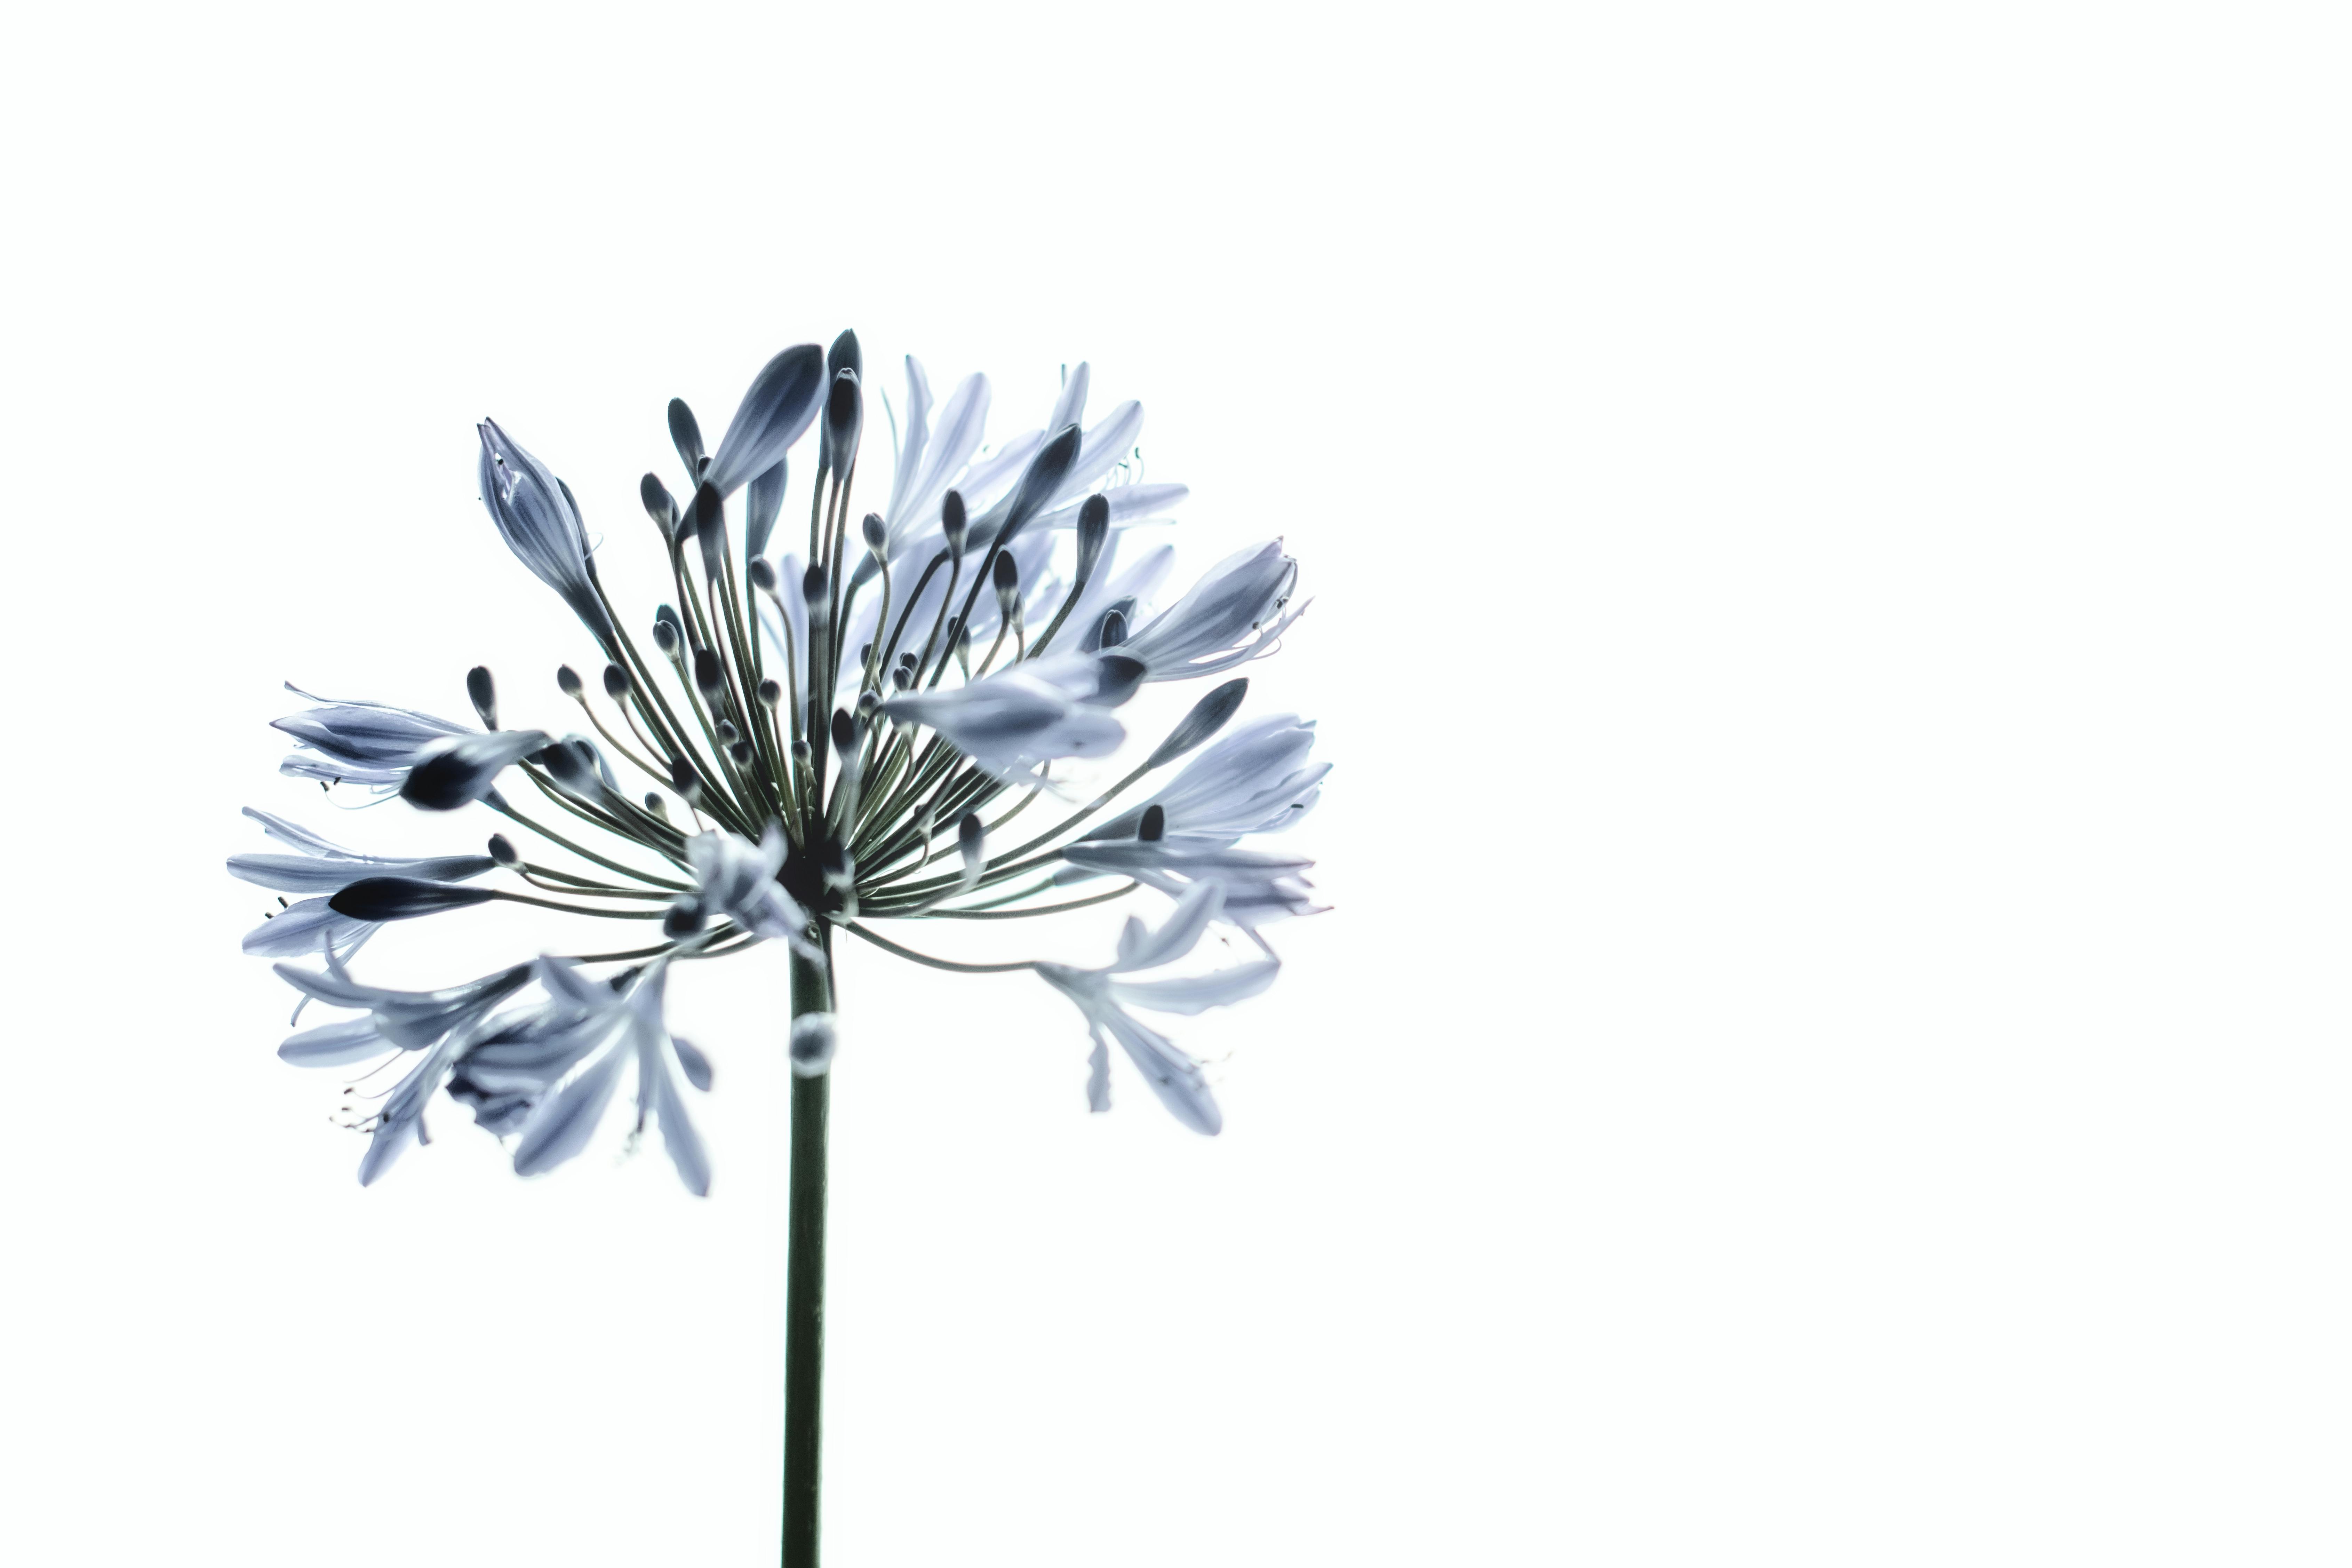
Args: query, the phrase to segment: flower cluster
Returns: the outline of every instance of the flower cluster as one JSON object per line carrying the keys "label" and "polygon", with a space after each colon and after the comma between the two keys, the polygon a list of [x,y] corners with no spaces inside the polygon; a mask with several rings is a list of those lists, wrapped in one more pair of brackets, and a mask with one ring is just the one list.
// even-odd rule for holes
{"label": "flower cluster", "polygon": [[[1327,765],[1311,762],[1314,727],[1285,713],[1234,724],[1249,683],[1236,676],[1213,687],[1139,765],[1102,788],[1076,790],[1084,764],[1123,747],[1122,707],[1147,684],[1223,675],[1269,652],[1299,613],[1297,565],[1275,541],[1234,554],[1158,609],[1171,548],[1134,544],[1186,496],[1182,485],[1141,481],[1136,402],[1086,423],[1089,369],[1077,365],[1042,426],[985,447],[990,384],[973,374],[936,407],[923,366],[910,355],[883,509],[856,514],[866,404],[858,342],[846,331],[830,348],[788,348],[757,375],[714,452],[682,401],[667,411],[684,484],[640,483],[675,591],[636,637],[606,593],[572,489],[494,422],[479,426],[481,497],[507,545],[577,614],[604,659],[594,687],[566,666],[557,679],[586,729],[502,728],[489,671],[467,677],[478,727],[372,701],[325,700],[277,722],[297,742],[281,773],[443,813],[478,805],[505,819],[481,853],[398,858],[348,851],[278,816],[247,812],[287,852],[237,854],[231,873],[292,899],[246,939],[304,999],[351,1015],[292,1035],[279,1054],[298,1066],[400,1069],[364,1116],[363,1184],[426,1136],[427,1105],[443,1091],[510,1147],[518,1173],[550,1170],[586,1147],[632,1065],[639,1131],[654,1125],[686,1186],[707,1192],[710,1168],[680,1087],[710,1088],[709,1059],[666,1026],[662,1001],[672,967],[780,942],[794,962],[793,1071],[824,1075],[834,1057],[833,942],[843,931],[913,962],[964,972],[1032,970],[1076,1005],[1093,1039],[1088,1104],[1108,1110],[1113,1041],[1179,1121],[1213,1134],[1222,1120],[1199,1063],[1135,1014],[1193,1014],[1262,993],[1279,968],[1263,928],[1318,910],[1301,858],[1243,845],[1292,826],[1314,805]],[[383,925],[496,900],[640,925],[638,941],[509,964],[446,989],[406,993],[361,983],[350,961]],[[1031,918],[1125,898],[1144,889],[1173,900],[1157,927],[1131,916],[1109,964],[963,963],[908,949],[876,928],[892,921]],[[790,453],[814,429],[806,549],[777,551]],[[1198,974],[1131,979],[1182,963],[1216,921],[1246,934],[1265,956]],[[1172,769],[1147,800],[1121,804],[1142,780]]]}

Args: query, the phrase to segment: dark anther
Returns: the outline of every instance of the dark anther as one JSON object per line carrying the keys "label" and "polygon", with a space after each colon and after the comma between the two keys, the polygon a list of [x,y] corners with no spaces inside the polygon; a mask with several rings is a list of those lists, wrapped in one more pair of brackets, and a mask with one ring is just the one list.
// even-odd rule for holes
{"label": "dark anther", "polygon": [[608,698],[617,702],[631,691],[631,681],[625,670],[620,665],[608,663],[603,673],[603,685]]}
{"label": "dark anther", "polygon": [[750,742],[739,740],[730,743],[728,748],[729,753],[739,768],[748,770],[752,764],[756,753]]}
{"label": "dark anther", "polygon": [[494,730],[498,728],[494,683],[491,674],[486,667],[477,666],[469,670],[467,677],[467,689],[473,706],[486,729]]}
{"label": "dark anther", "polygon": [[894,668],[891,673],[891,679],[895,689],[903,691],[910,687],[912,680],[912,667],[904,665]]}
{"label": "dark anther", "polygon": [[648,813],[666,821],[668,816],[666,801],[657,792],[647,791],[644,797],[644,805]]}
{"label": "dark anther", "polygon": [[772,594],[776,591],[777,580],[773,565],[763,557],[755,557],[749,564],[748,574],[754,588],[764,593]]}
{"label": "dark anther", "polygon": [[698,688],[707,701],[716,704],[726,691],[724,668],[715,648],[697,648],[694,658],[694,678]]}
{"label": "dark anther", "polygon": [[881,701],[878,693],[871,690],[860,692],[856,706],[857,716],[862,721],[870,721],[872,715]]}
{"label": "dark anther", "polygon": [[663,931],[666,935],[675,940],[691,935],[700,931],[706,922],[706,918],[698,904],[690,900],[672,905],[663,918]]}
{"label": "dark anther", "polygon": [[581,700],[583,694],[584,687],[581,677],[572,668],[566,664],[559,667],[556,676],[556,681],[560,690],[566,697],[575,700]]}
{"label": "dark anther", "polygon": [[1139,841],[1149,843],[1160,842],[1165,835],[1166,814],[1163,806],[1155,803],[1144,810],[1138,831]]}
{"label": "dark anther", "polygon": [[779,708],[782,699],[782,689],[780,682],[771,678],[762,680],[757,689],[757,697],[763,706],[772,710]]}
{"label": "dark anther", "polygon": [[652,627],[652,637],[657,649],[667,658],[674,659],[678,657],[682,643],[677,626],[671,621],[657,616]]}
{"label": "dark anther", "polygon": [[830,731],[835,752],[845,752],[853,744],[856,734],[855,720],[846,709],[835,709],[831,720]]}
{"label": "dark anther", "polygon": [[721,743],[730,746],[741,738],[741,734],[738,728],[729,720],[720,718],[714,728],[717,737]]}
{"label": "dark anther", "polygon": [[672,761],[670,770],[672,789],[691,805],[700,799],[700,781],[691,763],[682,757]]}
{"label": "dark anther", "polygon": [[1107,612],[1101,624],[1097,647],[1106,649],[1112,648],[1125,643],[1127,632],[1126,617],[1117,610]]}
{"label": "dark anther", "polygon": [[497,865],[510,869],[519,868],[522,863],[520,856],[509,839],[502,834],[492,834],[488,842],[488,855]]}
{"label": "dark anther", "polygon": [[1018,571],[1011,554],[999,552],[996,556],[991,572],[1001,615],[1010,618],[1018,591]]}

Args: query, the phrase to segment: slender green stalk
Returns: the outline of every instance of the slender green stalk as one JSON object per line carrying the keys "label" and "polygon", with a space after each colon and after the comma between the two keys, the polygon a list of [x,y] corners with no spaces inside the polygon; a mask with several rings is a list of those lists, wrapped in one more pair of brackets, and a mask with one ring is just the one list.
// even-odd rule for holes
{"label": "slender green stalk", "polygon": [[[793,1078],[787,1254],[784,1481],[782,1503],[782,1561],[783,1568],[818,1568],[821,1415],[827,1151],[830,1073]],[[791,961],[793,1017],[833,1010],[829,928],[824,937],[828,957],[823,963],[794,954]]]}

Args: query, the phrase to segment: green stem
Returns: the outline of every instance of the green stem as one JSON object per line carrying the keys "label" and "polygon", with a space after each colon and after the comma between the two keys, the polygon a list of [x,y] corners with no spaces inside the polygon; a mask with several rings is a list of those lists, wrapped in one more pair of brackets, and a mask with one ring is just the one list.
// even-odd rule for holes
{"label": "green stem", "polygon": [[[818,1551],[827,1147],[830,1074],[793,1078],[792,1082],[787,1258],[784,1481],[782,1506],[782,1560],[784,1568],[818,1568]],[[793,1016],[833,1010],[829,926],[824,937],[828,957],[823,963],[793,954],[791,961]]]}

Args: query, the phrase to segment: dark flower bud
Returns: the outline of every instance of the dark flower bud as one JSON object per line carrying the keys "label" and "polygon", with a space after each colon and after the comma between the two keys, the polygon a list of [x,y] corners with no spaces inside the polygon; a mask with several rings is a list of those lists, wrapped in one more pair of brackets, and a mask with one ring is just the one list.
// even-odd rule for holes
{"label": "dark flower bud", "polygon": [[492,834],[488,842],[488,855],[498,866],[509,869],[519,869],[522,864],[521,858],[509,839],[504,834]]}
{"label": "dark flower bud", "polygon": [[834,473],[845,474],[855,465],[862,424],[862,396],[857,373],[845,367],[833,377],[824,416],[824,447]]}
{"label": "dark flower bud", "polygon": [[560,666],[555,677],[560,691],[568,698],[577,700],[583,699],[584,689],[583,679],[573,668],[567,664]]}
{"label": "dark flower bud", "polygon": [[666,657],[675,659],[679,655],[680,638],[677,627],[669,622],[656,619],[652,629],[652,637],[657,650]]}
{"label": "dark flower bud", "polygon": [[700,542],[706,577],[716,580],[723,574],[726,563],[727,544],[723,500],[717,488],[706,482],[698,488],[693,505],[696,532]]}
{"label": "dark flower bud", "polygon": [[755,557],[749,564],[748,574],[752,586],[759,591],[772,595],[776,592],[777,579],[774,566],[763,557]]}
{"label": "dark flower bud", "polygon": [[992,572],[994,591],[1001,616],[1008,619],[1013,616],[1018,595],[1018,570],[1011,555],[1000,552],[995,557]]}
{"label": "dark flower bud", "polygon": [[960,491],[952,489],[946,492],[942,504],[942,527],[947,546],[954,556],[961,556],[965,549],[968,527],[966,505]]}
{"label": "dark flower bud", "polygon": [[787,461],[781,456],[774,465],[752,479],[746,493],[745,525],[748,552],[756,557],[766,550],[781,511],[787,479]]}
{"label": "dark flower bud", "polygon": [[846,752],[856,741],[856,724],[848,710],[836,709],[831,717],[830,731],[835,752]]}
{"label": "dark flower bud", "polygon": [[572,794],[593,796],[598,791],[599,780],[593,750],[583,742],[566,740],[549,744],[535,759],[559,784]]}
{"label": "dark flower bud", "polygon": [[402,797],[420,808],[448,811],[485,797],[499,772],[547,745],[551,737],[540,731],[498,731],[453,737],[428,748],[431,753],[410,769],[399,790]]}
{"label": "dark flower bud", "polygon": [[761,704],[772,710],[778,710],[782,700],[782,689],[780,682],[771,678],[761,680],[757,689],[757,696]]}
{"label": "dark flower bud", "polygon": [[890,679],[895,689],[901,691],[908,689],[912,682],[912,667],[902,664],[893,668]]}
{"label": "dark flower bud", "polygon": [[715,705],[722,699],[726,689],[724,668],[716,649],[705,647],[694,650],[693,671],[696,686],[706,700]]}
{"label": "dark flower bud", "polygon": [[1077,455],[1082,439],[1078,426],[1068,425],[1045,442],[1030,462],[1010,500],[1004,521],[994,540],[998,547],[1006,546],[1025,525],[1053,500]]}
{"label": "dark flower bud", "polygon": [[1222,684],[1201,700],[1147,760],[1145,768],[1157,768],[1195,748],[1217,733],[1235,711],[1244,697],[1249,683],[1246,678],[1239,678]]}
{"label": "dark flower bud", "polygon": [[983,825],[976,813],[966,813],[961,819],[958,826],[959,847],[966,885],[976,884],[985,866],[985,833]]}
{"label": "dark flower bud", "polygon": [[649,472],[642,477],[640,483],[640,498],[645,509],[667,540],[676,533],[678,511],[675,499],[656,475]]}
{"label": "dark flower bud", "polygon": [[1144,810],[1138,830],[1139,841],[1149,843],[1160,842],[1165,836],[1166,814],[1163,806],[1155,803]]}
{"label": "dark flower bud", "polygon": [[486,730],[497,730],[495,687],[491,674],[486,667],[477,666],[469,670],[467,677],[467,688],[470,700]]}
{"label": "dark flower bud", "polygon": [[492,889],[398,877],[374,877],[352,882],[331,897],[328,905],[334,912],[356,920],[383,921],[411,918],[491,900],[496,895]]}
{"label": "dark flower bud", "polygon": [[1118,647],[1126,640],[1127,624],[1125,615],[1114,608],[1104,615],[1096,641],[1098,648],[1107,649]]}
{"label": "dark flower bud", "polygon": [[1098,493],[1088,496],[1081,507],[1077,528],[1076,578],[1082,582],[1087,579],[1098,561],[1108,539],[1109,528],[1109,502],[1106,496]]}
{"label": "dark flower bud", "polygon": [[836,374],[845,368],[862,377],[863,370],[861,347],[854,330],[845,329],[833,342],[826,356],[826,371],[829,375]]}
{"label": "dark flower bud", "polygon": [[667,410],[668,426],[675,447],[688,474],[699,479],[705,449],[698,423],[690,409],[681,399],[670,400]]}
{"label": "dark flower bud", "polygon": [[603,673],[603,687],[608,698],[617,702],[626,696],[632,689],[632,683],[626,671],[620,665],[608,663]]}
{"label": "dark flower bud", "polygon": [[863,538],[868,551],[878,560],[885,556],[887,543],[887,531],[879,513],[868,512],[863,518],[861,527]]}

